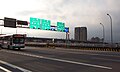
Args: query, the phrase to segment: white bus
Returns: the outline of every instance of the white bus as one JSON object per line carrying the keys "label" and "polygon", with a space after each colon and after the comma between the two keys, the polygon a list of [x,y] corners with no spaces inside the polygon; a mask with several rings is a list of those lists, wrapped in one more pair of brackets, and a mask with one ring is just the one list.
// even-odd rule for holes
{"label": "white bus", "polygon": [[25,47],[25,39],[26,35],[24,34],[14,34],[12,35],[0,35],[0,43],[2,48],[12,49],[16,49],[16,48],[20,50],[20,49]]}

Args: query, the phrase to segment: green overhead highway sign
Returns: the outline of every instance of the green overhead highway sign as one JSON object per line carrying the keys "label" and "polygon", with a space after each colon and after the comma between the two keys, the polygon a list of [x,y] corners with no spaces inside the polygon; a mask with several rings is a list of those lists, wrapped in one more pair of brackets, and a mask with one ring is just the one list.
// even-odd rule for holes
{"label": "green overhead highway sign", "polygon": [[69,32],[69,28],[65,28],[65,23],[61,22],[57,22],[57,26],[51,26],[51,21],[49,20],[36,18],[30,17],[30,26],[29,24],[30,29],[35,29],[48,30],[56,31],[63,32]]}
{"label": "green overhead highway sign", "polygon": [[64,32],[65,28],[65,24],[61,22],[57,22],[57,31],[59,31]]}
{"label": "green overhead highway sign", "polygon": [[42,19],[42,30],[50,30],[51,25],[51,21],[49,20]]}
{"label": "green overhead highway sign", "polygon": [[40,27],[40,19],[36,18],[30,17],[30,28],[33,29],[40,29],[41,25]]}

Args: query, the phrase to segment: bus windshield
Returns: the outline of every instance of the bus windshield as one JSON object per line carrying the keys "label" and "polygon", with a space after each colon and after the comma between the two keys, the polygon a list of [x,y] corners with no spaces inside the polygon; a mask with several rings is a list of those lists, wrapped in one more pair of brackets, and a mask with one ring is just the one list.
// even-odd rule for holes
{"label": "bus windshield", "polygon": [[24,44],[24,40],[26,39],[23,38],[13,38],[13,43],[18,44]]}

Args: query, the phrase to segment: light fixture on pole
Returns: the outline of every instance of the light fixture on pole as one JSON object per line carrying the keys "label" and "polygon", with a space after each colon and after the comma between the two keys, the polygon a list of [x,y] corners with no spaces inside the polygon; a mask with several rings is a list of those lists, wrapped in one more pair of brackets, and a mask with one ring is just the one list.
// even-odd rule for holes
{"label": "light fixture on pole", "polygon": [[104,26],[101,22],[100,25],[102,25],[103,29],[103,42],[104,44],[105,36],[105,31]]}
{"label": "light fixture on pole", "polygon": [[110,17],[111,25],[111,48],[113,43],[113,39],[112,28],[112,16],[111,18],[110,14],[106,14]]}

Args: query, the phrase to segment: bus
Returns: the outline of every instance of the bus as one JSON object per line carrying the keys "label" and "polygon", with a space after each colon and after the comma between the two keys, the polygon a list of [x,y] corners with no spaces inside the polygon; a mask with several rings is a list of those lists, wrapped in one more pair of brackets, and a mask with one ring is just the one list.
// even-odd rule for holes
{"label": "bus", "polygon": [[0,35],[0,44],[2,48],[13,49],[19,49],[20,51],[21,48],[25,48],[25,42],[26,34],[13,34],[11,35]]}

